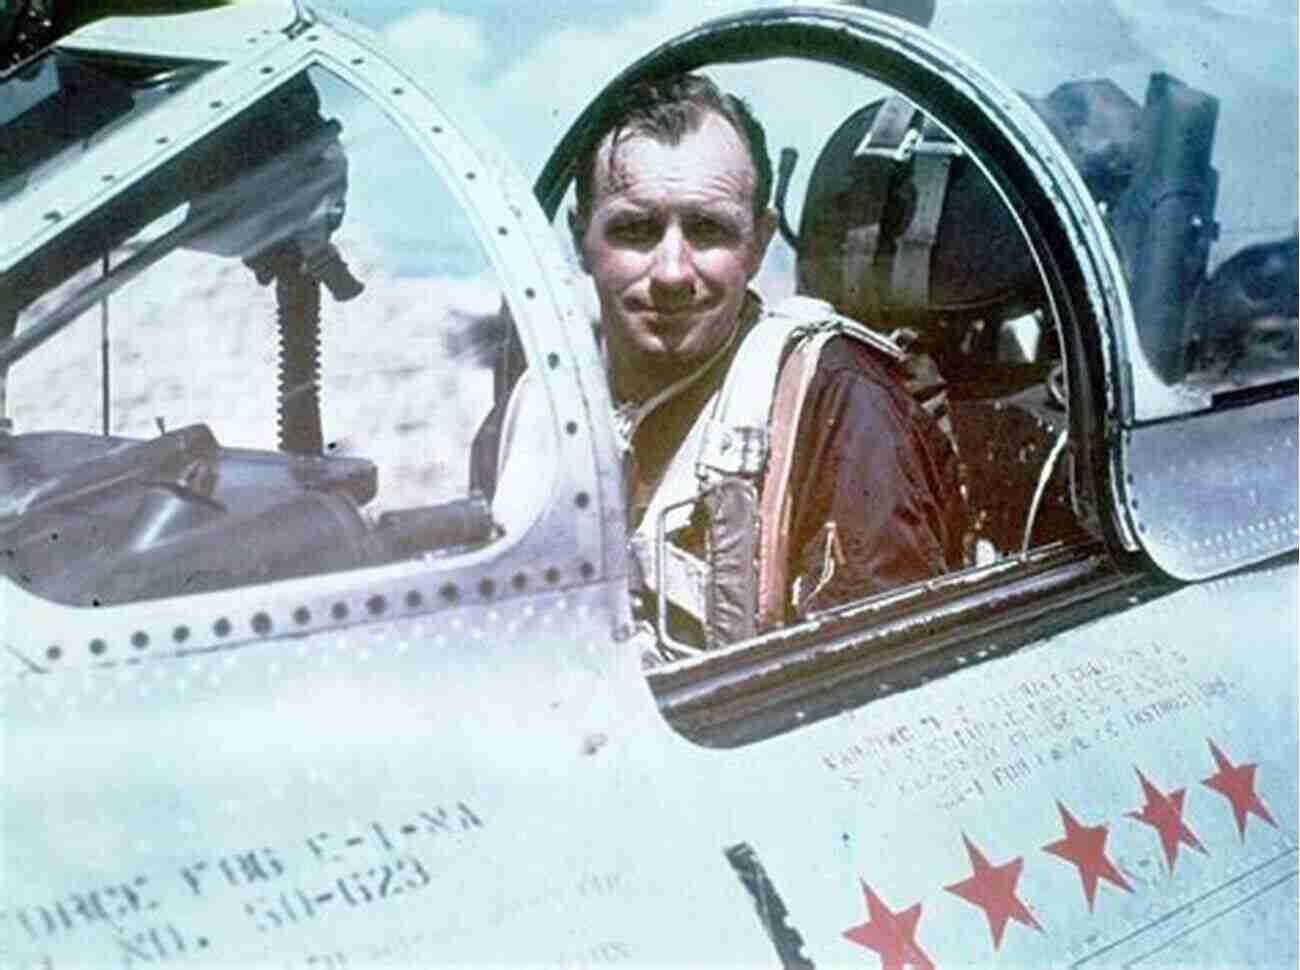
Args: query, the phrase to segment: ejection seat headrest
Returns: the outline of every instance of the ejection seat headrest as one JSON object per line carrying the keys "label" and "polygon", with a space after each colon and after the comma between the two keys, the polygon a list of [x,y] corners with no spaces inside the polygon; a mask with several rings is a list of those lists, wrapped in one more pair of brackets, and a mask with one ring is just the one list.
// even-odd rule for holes
{"label": "ejection seat headrest", "polygon": [[903,98],[892,97],[866,105],[851,114],[827,141],[810,175],[799,231],[798,279],[800,291],[828,300],[842,312],[871,325],[923,324],[937,316],[983,315],[999,309],[1028,309],[1037,303],[1038,278],[1026,243],[988,179],[949,136]]}
{"label": "ejection seat headrest", "polygon": [[[923,324],[940,316],[947,319],[1024,312],[1039,303],[1040,283],[1029,248],[994,186],[970,157],[936,124],[906,100],[895,95],[867,105],[852,113],[829,138],[810,175],[799,231],[798,279],[801,291],[828,300],[842,312],[867,322]],[[1100,79],[1064,82],[1043,98],[1026,97],[1071,157],[1092,194],[1102,203],[1113,204],[1132,179],[1141,128],[1141,107],[1111,81]]]}

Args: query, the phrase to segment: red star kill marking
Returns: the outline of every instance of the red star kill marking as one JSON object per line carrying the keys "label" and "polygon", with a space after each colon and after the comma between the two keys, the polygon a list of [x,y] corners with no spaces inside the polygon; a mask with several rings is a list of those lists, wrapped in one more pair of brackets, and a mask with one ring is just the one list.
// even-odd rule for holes
{"label": "red star kill marking", "polygon": [[1275,828],[1277,824],[1254,791],[1255,774],[1258,763],[1245,763],[1234,766],[1212,740],[1207,739],[1218,770],[1215,775],[1203,780],[1202,784],[1216,791],[1230,801],[1241,839],[1244,841],[1247,814],[1254,814]]}
{"label": "red star kill marking", "polygon": [[915,941],[915,932],[921,913],[921,903],[896,913],[891,911],[864,881],[860,880],[868,911],[868,920],[843,932],[844,937],[855,943],[878,953],[881,959],[881,970],[935,970],[934,964]]}
{"label": "red star kill marking", "polygon": [[1015,888],[1023,867],[1023,856],[999,866],[993,866],[963,832],[963,838],[973,871],[971,878],[944,887],[949,891],[984,910],[992,933],[995,951],[999,948],[1006,925],[1010,919],[1042,931],[1041,927],[1016,894]]}
{"label": "red star kill marking", "polygon": [[1167,795],[1163,794],[1135,767],[1144,795],[1145,803],[1140,811],[1128,811],[1125,815],[1153,827],[1159,835],[1169,871],[1172,876],[1179,843],[1185,844],[1203,854],[1207,854],[1203,845],[1181,820],[1186,789],[1173,790]]}
{"label": "red star kill marking", "polygon": [[1105,854],[1104,847],[1108,834],[1107,825],[1081,826],[1059,800],[1057,804],[1066,833],[1065,838],[1043,846],[1043,850],[1074,864],[1078,869],[1090,913],[1093,909],[1098,880],[1103,879],[1128,892],[1134,891]]}

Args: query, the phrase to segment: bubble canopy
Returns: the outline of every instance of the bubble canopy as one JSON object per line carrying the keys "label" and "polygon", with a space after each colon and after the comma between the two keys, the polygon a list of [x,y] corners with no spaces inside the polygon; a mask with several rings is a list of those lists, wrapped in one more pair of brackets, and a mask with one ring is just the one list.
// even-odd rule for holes
{"label": "bubble canopy", "polygon": [[[537,194],[548,214],[559,212],[590,131],[599,131],[628,84],[689,69],[715,75],[752,101],[760,117],[803,118],[823,111],[842,90],[822,83],[824,66],[845,69],[877,85],[841,111],[850,112],[885,92],[920,108],[986,177],[1031,253],[1045,319],[1059,332],[1070,408],[1069,463],[1075,510],[1106,509],[1097,528],[1128,549],[1144,549],[1181,578],[1206,575],[1294,547],[1294,469],[1260,484],[1246,510],[1228,500],[1241,454],[1294,450],[1294,435],[1277,435],[1283,417],[1250,408],[1294,410],[1296,365],[1295,12],[1258,4],[1243,12],[1158,10],[1172,28],[1161,30],[1150,12],[1117,4],[1086,5],[1047,17],[1023,4],[996,5],[939,5],[931,29],[845,7],[768,8],[720,18],[664,43],[618,75],[573,125],[537,179]],[[1215,426],[1242,428],[1242,453],[1157,469],[1150,456],[1180,451],[1176,439],[1209,415],[1245,408]],[[1196,551],[1219,535],[1253,529],[1269,535],[1252,549],[1204,559]],[[1216,41],[1264,33],[1259,61],[1245,68],[1226,60]],[[971,253],[988,243],[980,221],[963,227]],[[794,177],[789,211],[810,204]],[[807,293],[811,275],[800,269],[795,286]],[[814,86],[820,93],[814,105],[805,96]]]}

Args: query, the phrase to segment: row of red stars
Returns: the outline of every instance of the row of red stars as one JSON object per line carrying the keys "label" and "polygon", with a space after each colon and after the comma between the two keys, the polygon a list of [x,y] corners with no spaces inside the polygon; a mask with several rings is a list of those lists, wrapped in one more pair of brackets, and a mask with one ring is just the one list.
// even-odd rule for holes
{"label": "row of red stars", "polygon": [[[1042,928],[1015,892],[1023,866],[1023,855],[1001,865],[993,865],[963,832],[963,838],[973,872],[969,878],[943,888],[984,910],[989,923],[995,950],[999,948],[1008,922],[1012,920],[1042,932]],[[889,909],[865,881],[861,881],[868,913],[868,920],[843,932],[844,937],[880,955],[883,970],[934,970],[934,964],[915,940],[921,909],[920,903],[895,913]],[[1056,801],[1066,836],[1043,846],[1043,850],[1077,866],[1088,907],[1092,911],[1099,880],[1103,879],[1126,891],[1134,891],[1105,853],[1108,825],[1082,826],[1060,800]],[[1146,802],[1140,810],[1127,812],[1126,816],[1152,827],[1158,833],[1171,875],[1180,843],[1206,855],[1206,849],[1181,819],[1186,788],[1163,794],[1136,768]],[[1234,765],[1212,740],[1208,742],[1218,771],[1201,783],[1229,800],[1243,842],[1248,814],[1253,814],[1275,828],[1277,824],[1254,790],[1257,763]]]}

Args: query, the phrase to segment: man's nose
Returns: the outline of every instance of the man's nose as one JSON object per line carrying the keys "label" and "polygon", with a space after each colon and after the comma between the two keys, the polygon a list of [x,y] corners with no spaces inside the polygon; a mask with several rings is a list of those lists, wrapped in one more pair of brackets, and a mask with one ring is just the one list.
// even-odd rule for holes
{"label": "man's nose", "polygon": [[670,227],[664,234],[655,250],[650,282],[656,300],[666,302],[689,301],[694,293],[695,272],[689,243],[677,227]]}

